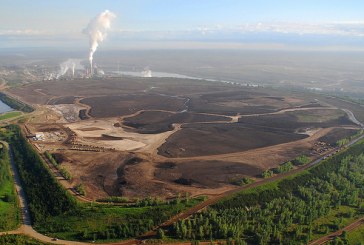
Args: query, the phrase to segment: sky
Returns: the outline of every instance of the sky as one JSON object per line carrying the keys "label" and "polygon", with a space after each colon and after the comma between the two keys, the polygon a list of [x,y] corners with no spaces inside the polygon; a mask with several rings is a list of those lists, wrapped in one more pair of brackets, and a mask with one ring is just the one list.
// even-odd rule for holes
{"label": "sky", "polygon": [[90,20],[106,9],[110,10],[117,16],[112,23],[107,39],[99,47],[110,49],[211,48],[221,48],[232,49],[236,48],[259,49],[291,49],[364,50],[364,1],[356,0],[244,0],[89,0],[64,0],[60,1],[38,0],[0,0],[0,48],[50,47],[71,48],[87,46],[88,39],[82,32]]}

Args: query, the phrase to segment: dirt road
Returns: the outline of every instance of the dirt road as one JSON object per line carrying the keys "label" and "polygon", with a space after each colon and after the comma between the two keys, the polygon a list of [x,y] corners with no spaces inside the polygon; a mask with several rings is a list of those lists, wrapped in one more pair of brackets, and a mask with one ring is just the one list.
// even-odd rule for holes
{"label": "dirt road", "polygon": [[352,111],[351,111],[347,109],[342,109],[345,113],[346,111],[346,113],[351,121],[361,127],[364,128],[364,124],[357,120]]}
{"label": "dirt road", "polygon": [[[194,214],[199,212],[208,207],[216,203],[222,199],[237,193],[241,191],[260,186],[269,183],[280,180],[298,173],[301,172],[318,164],[323,160],[335,153],[335,150],[332,150],[324,155],[308,164],[286,173],[274,176],[270,178],[260,180],[251,184],[246,185],[240,188],[234,189],[209,199],[193,207],[188,210],[173,217],[169,220],[157,227],[153,231],[149,231],[139,238],[142,239],[146,239],[155,235],[156,235],[156,230],[160,228],[165,228],[180,220],[186,219]],[[351,146],[360,140],[364,138],[364,134],[358,138],[350,142],[347,146]]]}
{"label": "dirt road", "polygon": [[18,195],[19,204],[21,211],[21,218],[22,216],[21,226],[16,230],[5,232],[1,232],[0,235],[7,234],[24,234],[34,238],[41,241],[56,244],[63,244],[76,245],[87,244],[87,243],[59,240],[56,241],[52,238],[41,234],[34,230],[32,226],[29,208],[25,192],[22,186],[19,174],[15,164],[12,151],[10,146],[6,142],[2,142],[8,147],[10,159],[10,164],[12,173],[14,180],[16,191]]}
{"label": "dirt road", "polygon": [[[153,230],[144,234],[137,240],[122,241],[118,243],[111,243],[115,245],[117,244],[121,245],[132,244],[137,244],[143,242],[141,241],[155,235],[158,228],[163,228],[168,226],[180,220],[185,219],[211,205],[215,204],[223,198],[231,195],[246,189],[252,188],[278,180],[282,179],[302,171],[315,165],[321,162],[325,158],[334,152],[331,152],[324,156],[323,156],[307,165],[301,167],[290,172],[272,177],[273,178],[266,179],[226,192],[223,194],[209,199],[188,210],[173,217],[159,226]],[[22,211],[22,224],[20,228],[16,230],[7,232],[0,233],[0,234],[24,234],[39,240],[55,244],[68,244],[72,245],[81,244],[90,244],[88,243],[77,242],[71,241],[59,240],[55,241],[50,237],[45,236],[39,233],[32,228],[28,205],[25,193],[21,185],[20,178],[15,165],[12,152],[9,145],[9,152],[11,163],[11,167],[15,181],[16,189],[18,194],[20,206]],[[364,137],[364,135],[355,140],[348,145],[352,145]]]}
{"label": "dirt road", "polygon": [[[156,234],[156,229],[166,227],[180,220],[185,219],[198,212],[220,201],[221,199],[246,189],[252,188],[285,178],[307,169],[321,162],[325,158],[333,154],[335,151],[331,151],[318,159],[306,165],[284,174],[278,175],[268,179],[264,179],[237,189],[231,190],[217,196],[211,198],[184,212],[177,215],[160,225],[155,229],[143,235],[137,240],[122,241],[117,243],[112,243],[112,245],[138,244],[143,242],[143,240]],[[11,150],[11,146],[9,146],[9,154],[11,162],[11,167],[15,181],[15,183],[22,215],[22,224],[19,229],[7,232],[1,232],[0,234],[24,234],[44,242],[56,244],[91,244],[89,243],[85,243],[72,241],[58,240],[54,240],[50,237],[41,234],[34,230],[31,224],[31,219],[25,193],[22,187],[19,175],[16,168]],[[326,237],[319,239],[311,244],[324,244],[319,241],[325,242],[329,240],[326,239],[332,239],[333,236],[338,235],[344,230],[350,230],[355,228],[364,222],[364,218],[359,220],[341,230]],[[350,142],[347,146],[349,146],[364,138],[364,134],[357,139]],[[351,117],[352,121],[356,120],[354,115],[351,113]],[[350,113],[347,112],[348,116]]]}

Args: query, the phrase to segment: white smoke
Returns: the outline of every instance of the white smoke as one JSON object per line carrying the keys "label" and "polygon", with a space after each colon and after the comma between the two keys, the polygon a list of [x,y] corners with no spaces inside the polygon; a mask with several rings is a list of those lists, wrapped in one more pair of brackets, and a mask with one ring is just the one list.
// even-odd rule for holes
{"label": "white smoke", "polygon": [[60,64],[60,69],[56,77],[57,79],[62,76],[66,74],[68,70],[72,69],[71,70],[72,74],[73,77],[75,73],[75,69],[84,69],[84,68],[81,64],[81,60],[79,59],[68,59],[68,60]]}
{"label": "white smoke", "polygon": [[111,25],[111,20],[116,17],[116,15],[108,10],[105,10],[93,19],[90,22],[87,27],[83,31],[83,33],[89,36],[90,45],[89,56],[89,60],[91,68],[92,70],[93,55],[94,53],[97,49],[100,43],[106,38],[107,32],[110,29]]}
{"label": "white smoke", "polygon": [[152,72],[147,66],[142,72],[142,77],[148,77],[148,78],[152,77]]}

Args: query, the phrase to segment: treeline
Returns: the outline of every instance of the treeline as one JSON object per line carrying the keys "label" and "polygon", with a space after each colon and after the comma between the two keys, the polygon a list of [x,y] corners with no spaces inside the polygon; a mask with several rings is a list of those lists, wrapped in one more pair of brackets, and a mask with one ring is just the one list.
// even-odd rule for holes
{"label": "treeline", "polygon": [[[345,219],[350,219],[364,213],[364,154],[364,141],[345,152],[333,157],[308,171],[293,178],[286,179],[277,183],[267,185],[267,187],[243,192],[216,204],[199,214],[194,215],[191,219],[179,221],[169,228],[169,235],[179,239],[198,240],[231,239],[240,242],[247,242],[251,244],[298,244],[307,243],[312,239],[337,230],[341,228]],[[331,216],[332,222],[319,220],[320,218]],[[345,206],[345,211],[336,211]],[[333,211],[337,214],[332,215]]]}
{"label": "treeline", "polygon": [[61,167],[57,160],[56,160],[52,154],[47,151],[45,151],[44,154],[46,157],[57,170],[59,170],[60,174],[67,180],[71,180],[72,178],[72,176],[65,168]]}
{"label": "treeline", "polygon": [[13,132],[13,134],[7,141],[11,144],[14,156],[27,197],[32,219],[36,227],[48,221],[46,220],[50,218],[73,210],[77,207],[75,199],[67,193],[67,191],[60,186],[51,174],[40,157],[22,135],[18,126],[14,125],[11,125],[7,128]]}
{"label": "treeline", "polygon": [[336,143],[337,146],[342,147],[344,146],[354,139],[362,135],[363,134],[363,130],[359,130],[357,133],[349,137],[338,140]]}
{"label": "treeline", "polygon": [[12,182],[10,171],[9,161],[10,161],[9,157],[8,150],[1,142],[0,144],[0,187],[1,187],[5,185],[9,182]]}
{"label": "treeline", "polygon": [[1,101],[9,106],[14,109],[25,112],[33,112],[34,110],[32,107],[24,103],[10,97],[4,93],[1,93],[0,91],[0,99]]}
{"label": "treeline", "polygon": [[273,176],[275,174],[280,174],[288,172],[294,169],[294,166],[299,166],[307,164],[311,161],[310,158],[304,155],[302,155],[297,157],[291,161],[285,162],[279,165],[278,167],[266,170],[263,173],[262,171],[261,177],[264,178],[269,178]]}
{"label": "treeline", "polygon": [[38,231],[49,235],[67,240],[83,240],[87,241],[131,238],[142,234],[150,230],[157,225],[162,223],[172,216],[188,208],[198,204],[202,199],[186,199],[168,203],[170,204],[160,202],[153,199],[147,199],[140,203],[140,206],[125,207],[92,203],[78,203],[75,198],[68,193],[56,180],[42,159],[21,134],[19,126],[9,125],[6,131],[0,131],[1,138],[7,140],[11,145],[14,153],[14,157],[20,174],[27,197],[34,226]]}
{"label": "treeline", "polygon": [[[186,193],[183,198],[179,193],[176,198],[169,200],[164,200],[158,197],[152,197],[150,196],[145,198],[139,199],[140,198],[129,199],[128,197],[110,196],[111,197],[97,199],[96,201],[100,202],[113,203],[123,203],[129,207],[147,207],[151,206],[170,205],[174,205],[183,203],[184,204],[189,204],[191,200],[188,193]],[[203,201],[206,200],[206,196],[200,196],[199,199]]]}

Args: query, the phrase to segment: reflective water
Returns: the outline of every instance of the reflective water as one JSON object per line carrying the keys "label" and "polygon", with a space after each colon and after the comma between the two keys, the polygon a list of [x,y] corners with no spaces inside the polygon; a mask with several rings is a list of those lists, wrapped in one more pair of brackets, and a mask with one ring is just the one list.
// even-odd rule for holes
{"label": "reflective water", "polygon": [[4,103],[0,100],[0,113],[3,113],[8,112],[13,110],[14,109],[10,107]]}

